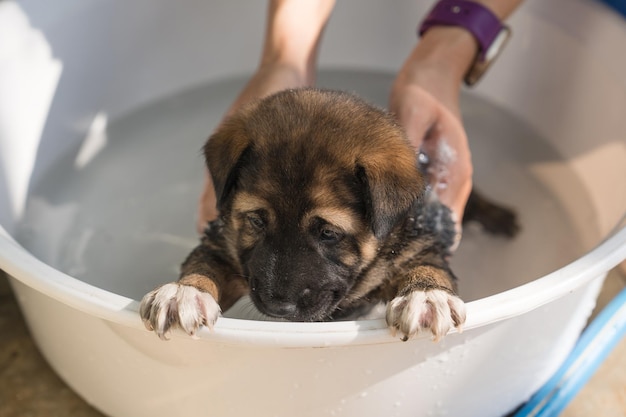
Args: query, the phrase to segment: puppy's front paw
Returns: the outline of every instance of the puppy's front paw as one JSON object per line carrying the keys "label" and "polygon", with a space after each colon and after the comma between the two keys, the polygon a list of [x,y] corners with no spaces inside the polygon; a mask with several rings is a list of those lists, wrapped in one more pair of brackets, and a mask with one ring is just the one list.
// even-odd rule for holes
{"label": "puppy's front paw", "polygon": [[143,296],[140,307],[140,314],[147,329],[152,330],[162,339],[167,339],[167,334],[171,327],[178,326],[192,337],[203,324],[211,329],[221,312],[219,305],[210,294],[200,291],[196,287],[175,283],[168,283]]}
{"label": "puppy's front paw", "polygon": [[435,341],[446,335],[452,327],[460,328],[466,318],[465,304],[460,298],[444,290],[435,289],[426,291],[413,291],[406,295],[396,297],[387,304],[386,320],[395,336],[396,331],[400,331],[403,341],[407,340],[421,331],[429,330],[432,334]]}

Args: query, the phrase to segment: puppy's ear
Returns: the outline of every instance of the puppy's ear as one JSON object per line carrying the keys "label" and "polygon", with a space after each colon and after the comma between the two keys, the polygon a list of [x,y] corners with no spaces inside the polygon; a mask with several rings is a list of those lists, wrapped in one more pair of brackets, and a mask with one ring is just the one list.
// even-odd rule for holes
{"label": "puppy's ear", "polygon": [[231,118],[225,121],[222,125],[209,139],[203,148],[207,166],[212,178],[217,198],[217,207],[220,209],[231,193],[236,185],[239,172],[252,148],[251,141],[249,137],[245,133],[236,119]]}
{"label": "puppy's ear", "polygon": [[414,153],[405,149],[397,149],[393,146],[382,152],[374,152],[362,156],[357,163],[357,176],[363,185],[366,207],[366,215],[372,227],[372,231],[378,240],[388,235],[396,224],[405,216],[416,200],[422,197],[425,189],[425,181],[423,176],[417,168]]}

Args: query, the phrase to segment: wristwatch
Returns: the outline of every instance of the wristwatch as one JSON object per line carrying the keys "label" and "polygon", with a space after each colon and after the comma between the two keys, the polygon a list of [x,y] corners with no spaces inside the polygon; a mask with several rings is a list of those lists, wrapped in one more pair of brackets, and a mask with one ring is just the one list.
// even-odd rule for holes
{"label": "wristwatch", "polygon": [[511,35],[511,29],[502,23],[494,13],[486,7],[476,2],[465,0],[440,0],[435,5],[423,22],[419,30],[420,37],[430,28],[436,26],[456,26],[464,28],[472,34],[478,43],[479,49],[471,66],[464,78],[465,85],[472,86],[477,82],[500,54]]}

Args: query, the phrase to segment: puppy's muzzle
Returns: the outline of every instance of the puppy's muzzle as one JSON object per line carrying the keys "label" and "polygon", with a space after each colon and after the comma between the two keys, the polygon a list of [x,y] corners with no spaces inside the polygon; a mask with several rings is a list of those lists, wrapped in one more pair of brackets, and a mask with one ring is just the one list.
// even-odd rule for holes
{"label": "puppy's muzzle", "polygon": [[317,321],[329,316],[334,310],[339,302],[345,295],[347,288],[339,283],[328,283],[318,288],[308,287],[301,289],[293,290],[286,294],[282,291],[273,291],[272,289],[264,287],[260,280],[252,278],[250,282],[251,292],[251,296],[257,307],[263,313],[274,317],[286,319],[292,321]]}

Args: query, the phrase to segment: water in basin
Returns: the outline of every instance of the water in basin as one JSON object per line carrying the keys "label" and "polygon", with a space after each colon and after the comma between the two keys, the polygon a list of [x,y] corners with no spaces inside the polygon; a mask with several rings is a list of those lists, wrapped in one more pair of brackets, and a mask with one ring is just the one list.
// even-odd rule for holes
{"label": "water in basin", "polygon": [[[40,259],[63,272],[103,289],[137,299],[156,286],[177,279],[178,266],[197,242],[195,220],[198,197],[203,183],[202,145],[246,80],[239,78],[212,83],[159,100],[109,121],[106,113],[96,116],[91,131],[81,147],[58,161],[42,180],[32,185],[25,214],[16,234],[18,241]],[[461,245],[453,260],[453,267],[460,280],[460,293],[466,301],[497,293],[537,278],[562,266],[581,255],[583,248],[572,224],[559,201],[533,172],[533,165],[547,161],[558,163],[562,158],[532,128],[506,111],[474,95],[462,96],[462,109],[475,164],[475,185],[485,194],[517,210],[523,231],[513,240],[492,237],[473,227],[467,228]],[[389,74],[355,71],[327,71],[320,74],[319,86],[353,91],[384,107],[393,77]],[[567,186],[584,190],[573,171]]]}

